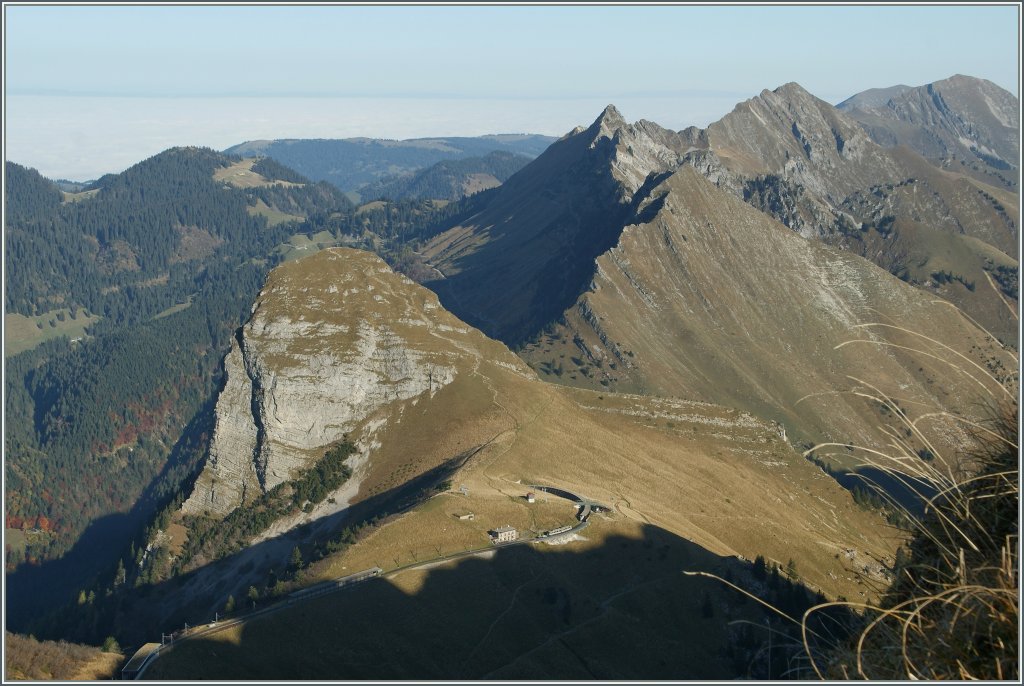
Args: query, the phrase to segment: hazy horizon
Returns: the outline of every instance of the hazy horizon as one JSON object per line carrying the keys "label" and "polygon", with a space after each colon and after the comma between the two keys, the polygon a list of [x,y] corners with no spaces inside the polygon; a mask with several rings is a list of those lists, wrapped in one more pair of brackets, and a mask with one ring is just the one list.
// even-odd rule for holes
{"label": "hazy horizon", "polygon": [[[147,98],[24,95],[8,97],[6,159],[35,169],[48,178],[84,181],[119,172],[170,147],[194,145],[222,150],[245,141],[293,138],[345,138],[362,137],[392,139],[529,133],[560,137],[579,125],[589,125],[608,104],[614,104],[630,122],[645,118],[672,129],[706,125],[727,113],[744,98],[714,97],[528,99],[339,98],[267,98],[238,96],[222,98]],[[200,132],[194,124],[197,118],[205,122]],[[116,149],[109,146],[112,139],[119,141]]]}
{"label": "hazy horizon", "polygon": [[647,119],[673,129],[705,125],[727,114],[739,102],[793,80],[832,104],[868,88],[922,85],[960,73],[987,79],[1017,95],[1019,57],[1017,7],[769,6],[476,6],[472,7],[322,6],[5,6],[5,159],[35,168],[48,177],[84,180],[119,171],[176,144],[222,148],[256,138],[400,138],[507,133],[536,133],[558,136],[597,117],[603,107],[613,102],[628,120]]}

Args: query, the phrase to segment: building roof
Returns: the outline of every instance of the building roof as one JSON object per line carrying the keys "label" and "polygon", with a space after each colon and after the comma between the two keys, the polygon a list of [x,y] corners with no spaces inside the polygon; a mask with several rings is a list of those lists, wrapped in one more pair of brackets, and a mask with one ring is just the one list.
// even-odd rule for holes
{"label": "building roof", "polygon": [[513,527],[509,526],[499,528],[494,531],[499,534],[501,533],[514,532],[517,530]]}

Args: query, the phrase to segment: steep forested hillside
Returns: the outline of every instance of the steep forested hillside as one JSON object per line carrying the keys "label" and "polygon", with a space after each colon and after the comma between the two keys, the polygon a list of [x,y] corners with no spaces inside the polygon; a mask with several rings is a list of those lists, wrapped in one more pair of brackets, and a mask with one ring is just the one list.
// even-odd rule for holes
{"label": "steep forested hillside", "polygon": [[63,198],[63,194],[56,184],[43,177],[37,171],[9,162],[5,162],[5,173],[7,181],[6,206],[6,222],[11,223],[48,215],[56,211]]}
{"label": "steep forested hillside", "polygon": [[194,291],[195,265],[214,256],[251,251],[268,240],[267,220],[249,209],[260,200],[291,214],[307,214],[322,207],[348,211],[350,203],[328,184],[286,189],[278,185],[240,189],[214,182],[214,172],[230,165],[230,159],[211,150],[187,148],[172,150],[142,162],[119,175],[109,175],[94,183],[88,197],[62,203],[60,189],[34,172],[9,163],[8,201],[11,206],[5,231],[7,247],[6,311],[29,315],[77,304],[104,316],[107,325],[139,321],[181,301]]}

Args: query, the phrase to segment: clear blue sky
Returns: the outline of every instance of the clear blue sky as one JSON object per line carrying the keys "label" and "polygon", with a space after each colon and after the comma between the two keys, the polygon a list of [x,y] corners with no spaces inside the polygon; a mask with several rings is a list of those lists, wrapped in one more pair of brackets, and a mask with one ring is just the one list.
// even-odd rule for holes
{"label": "clear blue sky", "polygon": [[638,92],[719,91],[753,93],[793,80],[828,100],[869,88],[903,83],[918,85],[959,73],[986,78],[1017,94],[1017,7],[499,7],[222,7],[34,7],[6,6],[7,92],[63,91],[94,94],[161,95],[328,95],[589,96],[614,97]]}
{"label": "clear blue sky", "polygon": [[647,118],[674,129],[708,124],[762,90],[794,81],[833,104],[866,88],[929,83],[959,73],[987,79],[1018,95],[1018,7],[759,6],[755,7],[631,6],[516,7],[198,6],[5,6],[5,156],[48,174],[82,178],[120,169],[172,145],[205,145],[221,148],[252,138],[373,136],[402,137],[530,131],[558,135],[596,118],[604,104],[615,103],[629,120]]}

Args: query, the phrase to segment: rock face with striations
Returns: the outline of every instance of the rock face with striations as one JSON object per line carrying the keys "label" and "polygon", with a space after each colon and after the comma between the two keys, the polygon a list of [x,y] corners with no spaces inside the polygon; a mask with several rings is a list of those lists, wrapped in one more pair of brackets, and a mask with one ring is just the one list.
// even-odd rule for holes
{"label": "rock face with striations", "polygon": [[[1011,171],[1017,167],[1019,155],[1019,100],[1010,93],[986,80],[960,75],[918,87],[896,86],[885,89],[874,89],[860,93],[839,104],[837,108],[860,123],[873,140],[888,147],[904,144],[929,159],[946,159],[952,157],[977,161],[998,171]],[[1011,181],[1017,177],[1014,173],[1005,175]]]}
{"label": "rock face with striations", "polygon": [[795,83],[788,83],[772,91],[764,90],[759,96],[738,104],[732,112],[707,128],[709,145],[733,172],[749,177],[768,174],[777,175],[802,186],[833,205],[837,204],[851,192],[875,184],[900,180],[903,170],[884,150],[872,142],[857,124]]}
{"label": "rock face with striations", "polygon": [[[993,349],[984,336],[955,311],[859,257],[800,236],[709,182],[697,171],[685,166],[652,189],[649,201],[637,208],[637,219],[624,227],[617,245],[597,259],[593,284],[548,332],[520,353],[549,379],[575,385],[660,396],[678,395],[738,408],[783,424],[797,441],[850,440],[861,445],[885,445],[876,410],[863,404],[860,397],[839,391],[852,385],[849,377],[864,378],[894,397],[913,399],[915,407],[942,407],[970,417],[970,383],[948,375],[948,369],[927,354],[915,355],[920,339],[876,322],[895,322],[911,331],[923,332],[964,349]],[[939,389],[936,378],[946,379]]]}
{"label": "rock face with striations", "polygon": [[344,249],[331,249],[274,269],[254,306],[250,320],[240,329],[225,362],[227,380],[216,406],[216,424],[207,463],[182,511],[189,513],[222,516],[315,463],[331,447],[386,404],[435,393],[455,379],[459,360],[483,337],[440,307],[436,295],[393,272],[381,259],[369,253]]}
{"label": "rock face with striations", "polygon": [[[1004,275],[1015,272],[1019,231],[1016,221],[1019,200],[1005,177],[1001,155],[1017,157],[1017,100],[986,81],[956,77],[919,89],[893,89],[857,96],[836,109],[792,82],[739,104],[733,111],[692,138],[698,150],[685,160],[712,182],[808,238],[815,238],[866,258],[903,279],[959,306],[1007,343],[1016,339],[1016,322],[997,293],[986,287],[989,274],[998,276],[1005,295],[1016,299],[1016,288]],[[980,163],[970,148],[988,156],[995,167]],[[926,159],[921,152],[942,156],[955,154],[960,159]],[[942,283],[943,274],[958,274],[957,284]],[[884,127],[896,137],[877,136]],[[932,141],[935,150],[914,142]]]}

